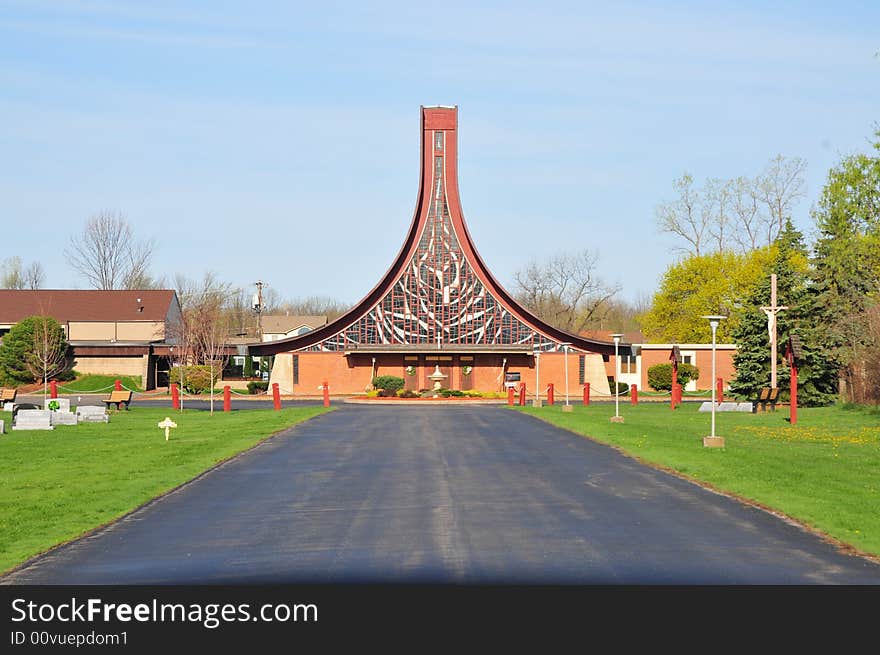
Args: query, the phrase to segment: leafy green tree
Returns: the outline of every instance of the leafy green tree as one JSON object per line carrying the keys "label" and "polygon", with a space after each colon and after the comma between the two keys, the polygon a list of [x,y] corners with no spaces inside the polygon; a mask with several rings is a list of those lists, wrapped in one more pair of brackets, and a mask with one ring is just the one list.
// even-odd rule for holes
{"label": "leafy green tree", "polygon": [[766,270],[772,257],[772,248],[765,247],[741,255],[728,251],[688,257],[668,268],[662,278],[660,288],[654,296],[651,309],[640,317],[644,335],[653,342],[705,343],[711,341],[711,330],[707,321],[701,316],[720,313],[730,317],[718,327],[717,339],[721,342],[729,341],[739,321],[739,306]]}
{"label": "leafy green tree", "polygon": [[16,386],[32,383],[39,379],[46,379],[63,371],[66,366],[66,357],[67,345],[62,328],[54,318],[43,316],[30,316],[15,324],[4,337],[0,350],[0,380],[3,384]]}
{"label": "leafy green tree", "polygon": [[816,271],[816,287],[819,298],[817,309],[821,314],[824,338],[831,356],[839,363],[842,375],[849,387],[850,396],[857,401],[876,400],[880,391],[866,383],[873,354],[880,345],[872,317],[880,295],[880,128],[875,133],[874,154],[857,154],[846,157],[830,171],[818,205],[813,214],[819,233],[814,250],[814,263]]}

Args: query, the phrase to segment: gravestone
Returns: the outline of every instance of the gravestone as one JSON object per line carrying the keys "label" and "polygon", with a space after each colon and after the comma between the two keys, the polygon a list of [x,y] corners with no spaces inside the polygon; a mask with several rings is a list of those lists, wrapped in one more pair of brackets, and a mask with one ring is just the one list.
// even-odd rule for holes
{"label": "gravestone", "polygon": [[16,413],[12,430],[50,430],[54,429],[51,423],[51,412],[47,410],[33,409],[21,409]]}
{"label": "gravestone", "polygon": [[55,403],[57,405],[53,411],[70,412],[70,400],[65,398],[53,398],[55,399],[45,398],[44,401],[44,409],[48,410],[52,408],[50,408],[50,404]]}
{"label": "gravestone", "polygon": [[4,434],[5,432],[5,422],[4,420],[0,420],[0,434]]}
{"label": "gravestone", "polygon": [[[716,405],[716,412],[752,412],[752,404],[747,402],[738,403],[736,402],[724,402]],[[702,403],[698,411],[701,412],[711,412],[712,408],[712,404],[710,400]]]}
{"label": "gravestone", "polygon": [[81,422],[109,422],[109,418],[105,407],[93,406],[84,405],[86,406],[78,406],[76,409],[76,414],[80,421]]}
{"label": "gravestone", "polygon": [[76,414],[71,412],[57,411],[50,411],[50,421],[51,425],[76,425],[78,422]]}

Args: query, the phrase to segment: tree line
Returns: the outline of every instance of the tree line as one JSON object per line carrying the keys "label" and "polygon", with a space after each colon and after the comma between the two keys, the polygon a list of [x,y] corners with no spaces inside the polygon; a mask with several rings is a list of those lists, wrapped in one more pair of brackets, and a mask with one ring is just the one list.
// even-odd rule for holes
{"label": "tree line", "polygon": [[[810,245],[790,221],[797,200],[803,196],[803,160],[777,157],[750,186],[748,217],[754,209],[761,229],[757,231],[741,220],[735,204],[720,202],[705,190],[700,194],[702,205],[689,202],[691,186],[681,183],[679,200],[658,206],[659,228],[682,237],[680,247],[686,256],[666,269],[648,311],[638,317],[648,340],[676,342],[709,340],[709,328],[701,315],[720,313],[729,317],[719,328],[719,339],[737,343],[737,377],[731,388],[742,396],[754,396],[761,387],[769,386],[770,364],[767,318],[762,308],[770,305],[770,275],[778,275],[778,304],[789,307],[778,315],[780,389],[788,389],[788,368],[783,360],[785,340],[795,334],[803,345],[799,369],[802,401],[808,404],[826,404],[841,396],[856,402],[880,402],[880,178],[880,128],[875,132],[870,152],[844,156],[829,172],[818,201],[809,214],[816,239]],[[701,223],[667,220],[669,216],[695,216],[689,208],[702,206],[706,233],[700,234]],[[732,207],[733,224],[726,220],[724,207]]]}

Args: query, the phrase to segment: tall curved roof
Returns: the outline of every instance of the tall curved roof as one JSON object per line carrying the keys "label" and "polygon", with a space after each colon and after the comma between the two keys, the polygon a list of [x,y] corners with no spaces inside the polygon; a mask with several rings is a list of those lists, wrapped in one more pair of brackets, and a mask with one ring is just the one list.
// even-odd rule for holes
{"label": "tall curved roof", "polygon": [[251,354],[264,355],[303,350],[330,351],[349,351],[372,346],[425,346],[433,344],[464,348],[468,346],[501,348],[506,345],[554,350],[567,343],[574,349],[605,354],[614,353],[614,343],[579,336],[551,326],[522,307],[494,277],[478,253],[466,225],[460,201],[457,165],[457,107],[421,107],[420,185],[414,216],[403,245],[386,273],[367,295],[347,312],[329,324],[299,336],[248,346]]}

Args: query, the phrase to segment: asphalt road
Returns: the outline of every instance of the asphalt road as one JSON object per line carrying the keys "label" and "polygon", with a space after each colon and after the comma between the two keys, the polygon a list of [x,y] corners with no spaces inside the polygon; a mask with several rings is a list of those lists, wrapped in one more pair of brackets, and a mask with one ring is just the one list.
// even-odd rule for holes
{"label": "asphalt road", "polygon": [[286,432],[93,536],[63,546],[4,579],[5,583],[55,584],[372,582],[675,584],[879,584],[880,565],[842,553],[818,538],[768,514],[637,463],[611,449],[501,407],[344,407]]}

